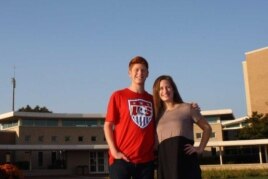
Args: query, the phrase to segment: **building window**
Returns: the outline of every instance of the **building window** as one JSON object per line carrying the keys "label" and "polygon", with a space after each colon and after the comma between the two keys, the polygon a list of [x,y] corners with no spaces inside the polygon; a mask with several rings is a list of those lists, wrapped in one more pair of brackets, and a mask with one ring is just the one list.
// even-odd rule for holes
{"label": "building window", "polygon": [[196,133],[196,137],[197,139],[201,139],[202,135],[202,133]]}
{"label": "building window", "polygon": [[95,136],[91,136],[91,141],[94,142],[96,141],[97,137]]}
{"label": "building window", "polygon": [[38,142],[44,142],[44,136],[39,136],[38,138]]}
{"label": "building window", "polygon": [[89,169],[91,173],[101,173],[108,172],[108,167],[107,152],[103,151],[91,151],[90,154],[90,160]]}
{"label": "building window", "polygon": [[57,143],[57,136],[51,136],[51,142],[55,143],[56,141]]}
{"label": "building window", "polygon": [[91,126],[92,127],[100,125],[99,124],[98,120],[87,120],[86,122],[87,126]]}
{"label": "building window", "polygon": [[97,119],[85,120],[83,119],[79,120],[75,119],[71,120],[73,119],[67,119],[69,120],[64,120],[62,121],[62,125],[66,127],[92,127],[102,125],[100,124],[105,123]]}
{"label": "building window", "polygon": [[47,120],[43,119],[23,119],[21,123],[22,126],[48,126],[53,127],[54,125],[54,127],[58,126],[58,120],[51,119]]}
{"label": "building window", "polygon": [[219,116],[207,116],[205,117],[208,122],[211,123],[217,123],[218,120],[220,120]]}
{"label": "building window", "polygon": [[213,157],[217,156],[217,152],[215,147],[211,147],[211,153]]}
{"label": "building window", "polygon": [[215,138],[216,135],[215,132],[212,132],[210,136],[210,138]]}
{"label": "building window", "polygon": [[6,163],[10,163],[11,161],[11,156],[10,152],[7,152],[5,155],[5,156],[6,161],[5,159]]}
{"label": "building window", "polygon": [[34,120],[28,119],[24,119],[21,121],[21,125],[24,126],[34,126]]}
{"label": "building window", "polygon": [[[202,137],[202,133],[196,133],[196,137],[197,139],[201,139]],[[215,134],[216,136],[215,132],[212,132],[210,136],[210,138],[215,138]]]}
{"label": "building window", "polygon": [[46,126],[46,120],[34,120],[34,126],[42,126],[40,127],[45,126]]}
{"label": "building window", "polygon": [[47,120],[47,126],[52,127],[54,127],[58,126],[58,120]]}
{"label": "building window", "polygon": [[51,164],[53,165],[49,166],[54,169],[66,169],[66,153],[60,150],[61,151],[53,151],[51,154]]}
{"label": "building window", "polygon": [[43,166],[43,152],[38,152],[38,165],[39,167]]}
{"label": "building window", "polygon": [[65,140],[64,138],[65,142],[69,142],[71,139],[71,137],[69,136],[65,136]]}
{"label": "building window", "polygon": [[53,167],[56,165],[57,157],[56,153],[57,154],[54,150],[51,154],[51,162]]}
{"label": "building window", "polygon": [[31,136],[30,135],[26,135],[24,139],[25,142],[30,142],[31,140]]}
{"label": "building window", "polygon": [[89,166],[90,172],[97,172],[97,166],[95,165],[97,165],[96,161],[97,163],[96,158],[97,158],[96,154],[97,156],[96,152],[92,152],[94,151],[90,152],[90,168]]}
{"label": "building window", "polygon": [[78,139],[79,142],[83,142],[83,136],[79,136]]}
{"label": "building window", "polygon": [[18,126],[18,121],[7,121],[9,122],[2,123],[2,128],[4,129],[16,126]]}
{"label": "building window", "polygon": [[105,169],[105,165],[104,152],[99,152],[97,153],[98,155],[98,171],[104,171]]}

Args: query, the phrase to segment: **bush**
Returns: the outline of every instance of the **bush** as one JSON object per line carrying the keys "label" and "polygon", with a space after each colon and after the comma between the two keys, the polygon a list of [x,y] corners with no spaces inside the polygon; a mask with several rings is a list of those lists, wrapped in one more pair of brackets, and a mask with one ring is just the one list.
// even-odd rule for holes
{"label": "bush", "polygon": [[15,165],[9,164],[2,164],[4,165],[0,165],[0,178],[3,179],[22,179],[24,178],[23,174]]}

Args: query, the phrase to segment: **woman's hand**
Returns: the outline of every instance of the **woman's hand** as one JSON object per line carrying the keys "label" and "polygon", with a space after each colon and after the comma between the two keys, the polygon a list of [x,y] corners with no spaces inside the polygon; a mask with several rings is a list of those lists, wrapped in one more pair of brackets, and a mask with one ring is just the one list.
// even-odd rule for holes
{"label": "woman's hand", "polygon": [[194,146],[190,144],[186,144],[185,147],[184,151],[185,151],[187,155],[190,155],[194,153],[201,154],[204,152],[198,147],[194,147]]}

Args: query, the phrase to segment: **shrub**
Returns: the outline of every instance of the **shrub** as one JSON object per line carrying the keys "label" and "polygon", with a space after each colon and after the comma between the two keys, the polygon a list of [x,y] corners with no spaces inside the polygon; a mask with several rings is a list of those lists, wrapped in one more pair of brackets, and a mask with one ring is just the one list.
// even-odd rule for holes
{"label": "shrub", "polygon": [[3,179],[23,179],[24,177],[23,173],[14,165],[10,164],[3,164],[1,165],[0,166],[0,178]]}

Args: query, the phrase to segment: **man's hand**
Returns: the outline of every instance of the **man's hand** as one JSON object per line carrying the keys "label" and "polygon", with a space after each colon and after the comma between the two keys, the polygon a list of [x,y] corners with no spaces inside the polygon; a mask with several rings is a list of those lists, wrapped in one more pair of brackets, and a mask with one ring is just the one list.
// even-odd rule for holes
{"label": "man's hand", "polygon": [[126,161],[127,162],[129,162],[129,160],[123,153],[119,152],[113,152],[111,153],[114,158],[117,159],[122,159]]}

